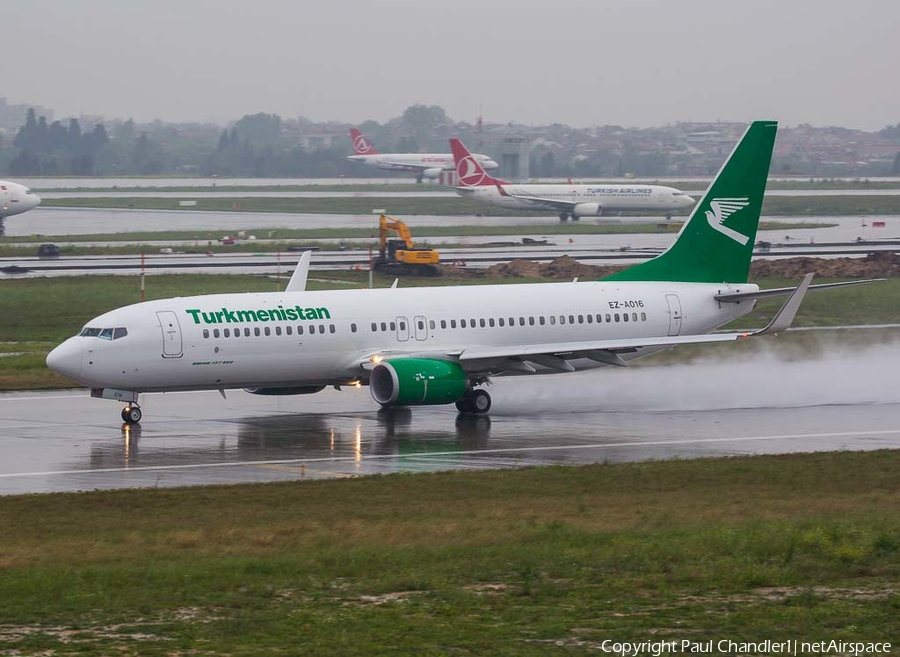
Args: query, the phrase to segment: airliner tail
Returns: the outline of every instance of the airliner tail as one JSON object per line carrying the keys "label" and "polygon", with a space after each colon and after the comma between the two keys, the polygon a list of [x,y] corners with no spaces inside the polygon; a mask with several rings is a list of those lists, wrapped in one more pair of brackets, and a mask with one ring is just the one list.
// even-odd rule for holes
{"label": "airliner tail", "polygon": [[378,153],[374,147],[367,141],[365,137],[356,127],[350,129],[350,134],[353,145],[354,153],[357,155],[373,155]]}

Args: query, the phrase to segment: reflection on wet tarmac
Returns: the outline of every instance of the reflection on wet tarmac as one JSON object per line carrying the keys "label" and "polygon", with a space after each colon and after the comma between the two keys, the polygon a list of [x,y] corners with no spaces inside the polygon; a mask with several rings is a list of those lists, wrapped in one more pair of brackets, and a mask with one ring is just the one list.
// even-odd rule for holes
{"label": "reflection on wet tarmac", "polygon": [[900,369],[883,367],[896,359],[896,341],[865,349],[825,350],[830,356],[791,363],[774,352],[670,367],[644,366],[618,370],[501,380],[490,389],[495,403],[490,417],[461,416],[451,407],[378,410],[366,390],[324,391],[312,396],[278,398],[232,393],[224,400],[215,392],[148,395],[141,399],[145,417],[140,427],[122,426],[116,405],[88,398],[86,391],[0,394],[0,494],[101,489],[321,479],[386,473],[592,463],[765,453],[900,448]]}

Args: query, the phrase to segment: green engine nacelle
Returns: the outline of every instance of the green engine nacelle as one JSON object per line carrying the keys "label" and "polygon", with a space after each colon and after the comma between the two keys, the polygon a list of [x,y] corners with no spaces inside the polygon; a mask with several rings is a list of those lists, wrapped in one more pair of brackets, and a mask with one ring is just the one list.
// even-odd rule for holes
{"label": "green engine nacelle", "polygon": [[454,403],[462,398],[468,386],[468,378],[458,363],[449,361],[413,358],[381,362],[372,370],[369,383],[372,396],[375,401],[384,406],[393,405],[426,405]]}

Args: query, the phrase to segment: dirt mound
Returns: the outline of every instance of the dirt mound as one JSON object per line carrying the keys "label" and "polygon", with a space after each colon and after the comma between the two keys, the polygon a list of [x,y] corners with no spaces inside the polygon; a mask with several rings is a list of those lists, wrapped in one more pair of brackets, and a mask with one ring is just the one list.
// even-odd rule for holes
{"label": "dirt mound", "polygon": [[[818,278],[877,278],[900,277],[900,254],[888,252],[870,254],[863,258],[815,258],[803,257],[755,261],[751,264],[750,280],[768,277],[800,278],[808,272],[815,272]],[[584,264],[569,256],[563,256],[546,263],[542,263],[521,259],[516,259],[484,269],[476,268],[459,268],[443,265],[439,266],[442,276],[453,278],[539,278],[597,280],[626,268],[622,266],[597,266]]]}
{"label": "dirt mound", "polygon": [[621,267],[597,266],[584,264],[569,256],[563,256],[546,263],[539,263],[531,261],[518,259],[492,266],[483,271],[486,278],[514,277],[541,278],[558,278],[563,279],[576,277],[590,279],[601,278],[621,269]]}
{"label": "dirt mound", "polygon": [[880,278],[900,276],[900,254],[888,252],[871,253],[863,258],[815,258],[803,257],[773,260],[759,260],[751,264],[750,276],[751,280],[762,277],[778,276],[792,278],[798,278],[810,272],[815,272],[818,277],[835,278]]}

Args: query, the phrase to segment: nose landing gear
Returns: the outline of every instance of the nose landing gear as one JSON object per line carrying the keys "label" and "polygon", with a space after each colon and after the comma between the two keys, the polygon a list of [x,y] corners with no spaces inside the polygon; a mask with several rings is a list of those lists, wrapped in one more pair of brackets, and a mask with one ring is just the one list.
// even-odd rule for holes
{"label": "nose landing gear", "polygon": [[132,402],[122,410],[121,417],[124,422],[129,425],[135,425],[139,423],[142,417],[142,411],[136,402]]}

